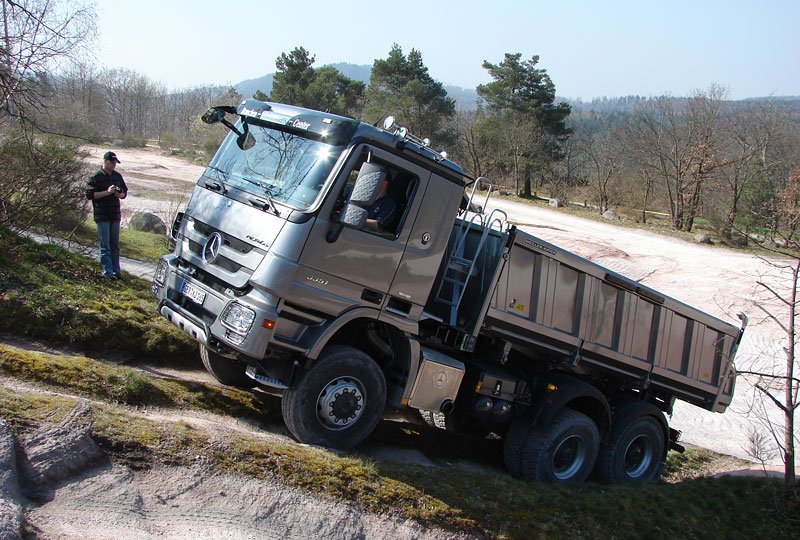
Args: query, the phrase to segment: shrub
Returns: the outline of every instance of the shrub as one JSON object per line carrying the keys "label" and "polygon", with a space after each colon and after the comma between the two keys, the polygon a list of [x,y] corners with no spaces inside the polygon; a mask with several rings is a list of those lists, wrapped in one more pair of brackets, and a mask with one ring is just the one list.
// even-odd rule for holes
{"label": "shrub", "polygon": [[121,142],[121,146],[125,148],[145,148],[147,141],[147,139],[143,137],[128,136],[123,138]]}
{"label": "shrub", "polygon": [[61,137],[51,136],[35,139],[21,130],[12,129],[0,132],[0,162],[3,170],[0,174],[0,225],[21,230],[35,228],[46,231],[59,230],[70,231],[84,221],[89,203],[85,196],[85,182],[89,171],[83,161],[85,156],[75,142]]}

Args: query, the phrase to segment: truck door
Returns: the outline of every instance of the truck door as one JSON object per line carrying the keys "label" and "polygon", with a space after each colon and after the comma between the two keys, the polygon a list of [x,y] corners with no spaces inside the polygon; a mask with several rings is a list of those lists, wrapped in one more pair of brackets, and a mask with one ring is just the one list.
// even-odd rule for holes
{"label": "truck door", "polygon": [[[306,274],[303,285],[311,293],[304,303],[328,313],[337,313],[357,305],[370,305],[380,309],[386,306],[388,293],[403,258],[404,252],[419,209],[421,195],[425,193],[431,172],[426,169],[404,161],[378,148],[363,145],[353,153],[341,171],[315,222],[300,259],[302,269]],[[388,193],[396,202],[396,217],[391,225],[380,231],[366,226],[358,230],[345,227],[333,242],[328,242],[330,230],[337,225],[337,216],[361,166],[367,159],[385,168],[390,182]]]}

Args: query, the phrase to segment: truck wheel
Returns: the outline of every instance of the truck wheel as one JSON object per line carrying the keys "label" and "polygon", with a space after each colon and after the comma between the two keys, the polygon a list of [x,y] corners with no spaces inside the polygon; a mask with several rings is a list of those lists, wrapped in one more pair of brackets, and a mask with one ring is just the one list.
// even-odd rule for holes
{"label": "truck wheel", "polygon": [[243,363],[236,359],[227,358],[207,349],[204,345],[200,345],[200,356],[203,364],[207,371],[213,375],[219,382],[225,385],[241,388],[253,388],[257,382],[245,374],[246,367]]}
{"label": "truck wheel", "polygon": [[528,436],[522,452],[521,467],[522,476],[525,481],[566,484],[579,484],[584,482],[591,473],[596,460],[599,448],[599,431],[594,422],[585,414],[566,408],[558,414],[548,426],[533,429]]}
{"label": "truck wheel", "polygon": [[354,348],[345,346],[333,346],[326,349],[310,369],[303,373],[297,381],[284,391],[282,402],[282,414],[289,431],[300,442],[343,450],[351,448],[365,439],[376,426],[383,412],[386,400],[386,383],[380,368],[367,354]]}
{"label": "truck wheel", "polygon": [[511,426],[505,437],[503,451],[504,462],[507,469],[514,478],[522,479],[522,453],[529,434],[532,430],[531,418],[523,417],[514,421]]}
{"label": "truck wheel", "polygon": [[645,482],[656,479],[661,473],[665,458],[665,447],[664,432],[658,420],[651,415],[634,417],[631,421],[613,426],[609,442],[600,449],[595,472],[598,481],[609,483],[632,483]]}

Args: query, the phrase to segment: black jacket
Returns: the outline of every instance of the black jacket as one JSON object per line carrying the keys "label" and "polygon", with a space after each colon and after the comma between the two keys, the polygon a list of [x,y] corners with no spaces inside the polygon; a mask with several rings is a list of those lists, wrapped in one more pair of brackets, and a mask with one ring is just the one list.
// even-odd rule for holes
{"label": "black jacket", "polygon": [[93,208],[93,216],[95,222],[108,221],[120,221],[121,217],[120,202],[116,196],[110,196],[94,199],[95,192],[107,191],[109,186],[113,184],[127,194],[127,187],[121,174],[115,170],[108,175],[101,169],[89,178],[86,187],[86,195],[87,199],[92,200]]}

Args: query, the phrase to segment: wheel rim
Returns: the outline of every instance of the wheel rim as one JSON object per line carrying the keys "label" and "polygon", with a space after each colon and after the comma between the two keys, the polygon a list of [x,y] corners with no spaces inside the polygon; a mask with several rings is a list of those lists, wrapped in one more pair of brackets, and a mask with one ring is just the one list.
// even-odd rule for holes
{"label": "wheel rim", "polygon": [[366,402],[365,397],[366,393],[363,385],[358,379],[341,377],[330,381],[320,392],[317,402],[317,415],[321,423],[329,429],[338,430],[346,429],[356,423],[362,416]]}
{"label": "wheel rim", "polygon": [[587,446],[582,437],[574,435],[561,441],[553,454],[552,464],[553,474],[556,479],[561,480],[567,480],[575,476],[582,468],[587,456]]}
{"label": "wheel rim", "polygon": [[648,436],[640,435],[632,440],[628,445],[625,452],[625,472],[628,477],[633,478],[639,478],[649,469],[654,459],[654,449],[652,440]]}

